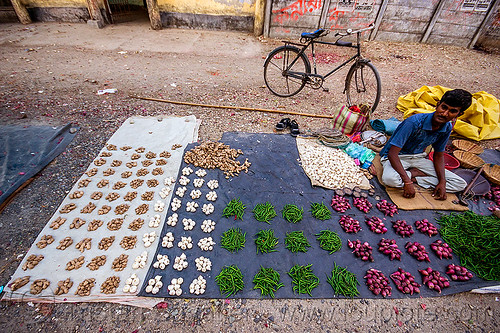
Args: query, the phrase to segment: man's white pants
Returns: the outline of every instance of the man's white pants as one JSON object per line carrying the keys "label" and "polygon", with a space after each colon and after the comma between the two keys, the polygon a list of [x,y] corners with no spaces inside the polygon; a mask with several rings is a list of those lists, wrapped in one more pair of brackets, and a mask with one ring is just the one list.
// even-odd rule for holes
{"label": "man's white pants", "polygon": [[[416,177],[417,184],[422,187],[427,189],[430,188],[434,188],[438,183],[437,175],[432,161],[426,158],[426,153],[420,153],[422,154],[410,155],[399,155],[403,167],[406,171],[409,178],[411,178],[411,172],[407,169],[414,168],[418,169],[428,175],[421,177]],[[399,188],[403,187],[404,183],[401,177],[391,164],[387,157],[383,157],[381,161],[383,168],[382,180],[385,185]],[[464,190],[468,183],[463,179],[449,170],[445,170],[446,187],[446,191],[452,193]]]}

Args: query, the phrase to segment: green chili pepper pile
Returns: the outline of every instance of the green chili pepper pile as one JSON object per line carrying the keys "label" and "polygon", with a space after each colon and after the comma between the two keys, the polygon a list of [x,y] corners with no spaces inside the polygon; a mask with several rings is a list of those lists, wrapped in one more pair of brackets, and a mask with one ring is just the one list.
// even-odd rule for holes
{"label": "green chili pepper pile", "polygon": [[245,208],[246,208],[244,204],[241,202],[239,198],[235,199],[232,199],[223,210],[223,217],[229,217],[234,216],[234,220],[238,219],[242,220]]}
{"label": "green chili pepper pile", "polygon": [[357,288],[359,284],[355,274],[349,271],[345,268],[338,266],[335,262],[331,277],[327,277],[327,281],[333,289],[335,294],[341,294],[347,297],[352,298],[359,295],[359,292]]}
{"label": "green chili pepper pile", "polygon": [[242,233],[241,229],[237,228],[231,228],[226,231],[222,234],[221,239],[220,246],[225,249],[226,249],[231,252],[236,252],[245,246],[245,237],[246,233]]}
{"label": "green chili pepper pile", "polygon": [[276,213],[273,205],[268,202],[264,203],[266,204],[257,204],[253,210],[254,216],[257,221],[264,222],[270,224],[270,220],[274,218],[277,214]]}
{"label": "green chili pepper pile", "polygon": [[306,293],[312,296],[311,291],[319,285],[319,278],[313,274],[311,266],[313,265],[311,264],[303,266],[297,264],[291,268],[288,274],[292,279],[292,288],[294,292],[298,292],[300,294],[304,294]]}
{"label": "green chili pepper pile", "polygon": [[286,234],[285,241],[285,247],[293,253],[300,252],[307,252],[307,248],[311,246],[303,233],[303,231],[293,231],[291,232]]}
{"label": "green chili pepper pile", "polygon": [[301,221],[303,217],[303,208],[297,208],[299,207],[293,204],[288,204],[283,207],[282,213],[282,217],[287,221],[291,223],[297,223]]}
{"label": "green chili pepper pile", "polygon": [[327,206],[323,203],[313,203],[311,204],[311,208],[310,210],[314,218],[321,220],[326,220],[331,218],[331,213]]}
{"label": "green chili pepper pile", "polygon": [[239,291],[243,290],[244,287],[243,276],[239,268],[235,264],[230,266],[224,266],[219,274],[214,278],[219,288],[222,295],[226,294],[225,297],[228,297],[235,294]]}
{"label": "green chili pepper pile", "polygon": [[274,293],[280,288],[284,286],[284,284],[280,283],[280,274],[272,268],[265,268],[261,266],[260,270],[254,277],[253,282],[255,285],[253,289],[261,289],[261,296],[269,296],[274,298]]}
{"label": "green chili pepper pile", "polygon": [[320,244],[320,247],[324,250],[329,251],[329,254],[331,254],[339,250],[340,250],[341,246],[342,246],[342,242],[340,238],[337,233],[329,230],[323,230],[318,234],[316,234],[318,240]]}
{"label": "green chili pepper pile", "polygon": [[500,222],[498,218],[494,216],[483,216],[469,211],[461,214],[453,213],[449,215],[443,215],[437,220],[441,227],[439,231],[443,239],[453,250],[460,258],[461,264],[475,272],[478,276],[486,280],[495,280],[500,281]]}
{"label": "green chili pepper pile", "polygon": [[267,230],[260,230],[256,235],[255,242],[257,250],[257,255],[259,252],[264,253],[274,252],[278,250],[275,249],[278,243],[278,239],[274,235],[274,230],[271,229]]}

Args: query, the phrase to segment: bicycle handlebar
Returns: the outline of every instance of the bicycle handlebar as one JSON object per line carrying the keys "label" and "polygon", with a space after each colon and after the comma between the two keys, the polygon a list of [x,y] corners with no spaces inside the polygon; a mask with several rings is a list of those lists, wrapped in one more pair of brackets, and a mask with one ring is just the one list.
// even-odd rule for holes
{"label": "bicycle handlebar", "polygon": [[336,33],[335,36],[345,36],[353,34],[360,33],[365,31],[374,29],[374,24],[372,24],[366,28],[359,29],[357,30],[347,29],[345,33],[339,32]]}

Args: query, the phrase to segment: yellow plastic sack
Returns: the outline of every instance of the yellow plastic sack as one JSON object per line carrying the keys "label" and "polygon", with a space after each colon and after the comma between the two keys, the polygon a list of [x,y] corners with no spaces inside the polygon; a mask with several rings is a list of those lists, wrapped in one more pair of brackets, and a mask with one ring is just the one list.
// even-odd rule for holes
{"label": "yellow plastic sack", "polygon": [[[477,141],[500,138],[500,100],[488,93],[481,91],[474,94],[472,104],[456,122],[454,126],[454,132],[470,139]],[[404,113],[404,119],[416,113],[427,113],[434,112],[437,103],[447,90],[452,90],[441,86],[428,87],[430,86],[425,86],[404,96],[398,98],[397,108]]]}

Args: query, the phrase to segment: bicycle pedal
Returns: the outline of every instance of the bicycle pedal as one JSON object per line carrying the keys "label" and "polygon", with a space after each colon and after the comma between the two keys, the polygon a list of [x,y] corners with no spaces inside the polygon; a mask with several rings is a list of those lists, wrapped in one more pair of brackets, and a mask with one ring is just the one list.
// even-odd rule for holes
{"label": "bicycle pedal", "polygon": [[329,92],[329,88],[323,88],[324,93],[325,92]]}

